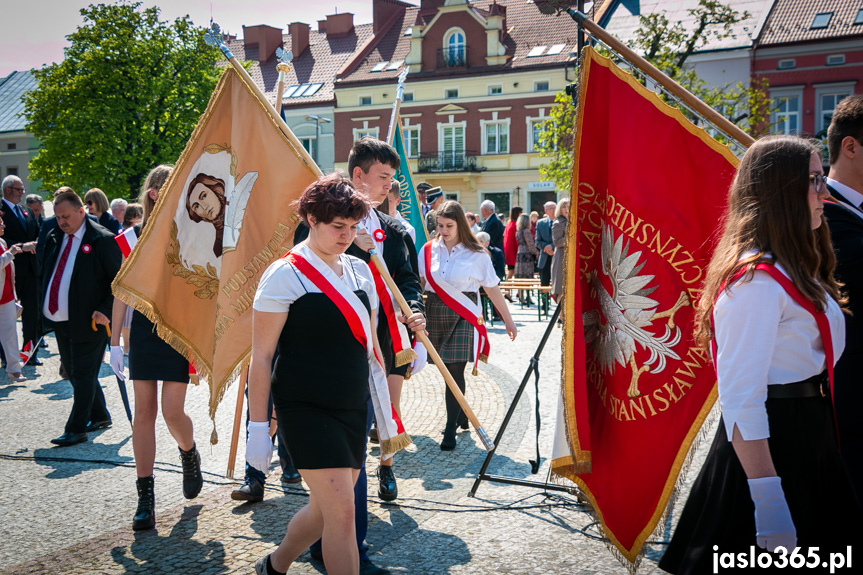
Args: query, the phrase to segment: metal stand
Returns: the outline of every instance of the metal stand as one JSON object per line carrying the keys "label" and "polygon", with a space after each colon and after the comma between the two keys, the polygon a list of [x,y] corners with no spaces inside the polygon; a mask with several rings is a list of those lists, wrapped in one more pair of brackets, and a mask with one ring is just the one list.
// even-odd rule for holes
{"label": "metal stand", "polygon": [[[562,305],[559,304],[552,316],[541,340],[531,360],[528,368],[514,397],[494,440],[494,448],[499,445],[517,405],[533,373],[537,371],[539,358],[550,335],[561,313]],[[497,450],[493,449],[488,453],[468,496],[473,497],[478,489],[480,482],[484,480],[493,482],[539,488],[544,490],[574,493],[577,488],[542,482],[492,475],[486,473]],[[539,463],[539,455],[536,462],[531,461],[532,466],[538,469]]]}

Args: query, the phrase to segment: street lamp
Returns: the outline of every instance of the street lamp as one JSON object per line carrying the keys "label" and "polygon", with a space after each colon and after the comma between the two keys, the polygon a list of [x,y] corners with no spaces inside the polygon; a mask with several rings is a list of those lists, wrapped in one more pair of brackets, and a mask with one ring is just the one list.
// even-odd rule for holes
{"label": "street lamp", "polygon": [[318,156],[319,145],[320,131],[320,127],[322,123],[329,123],[332,121],[328,118],[316,115],[306,115],[304,120],[310,121],[314,121],[316,125],[316,136],[314,149],[313,158],[316,164],[319,163]]}
{"label": "street lamp", "polygon": [[515,191],[514,189],[515,195],[515,199],[514,206],[518,206],[520,202],[520,193],[522,188],[520,186],[516,186]]}

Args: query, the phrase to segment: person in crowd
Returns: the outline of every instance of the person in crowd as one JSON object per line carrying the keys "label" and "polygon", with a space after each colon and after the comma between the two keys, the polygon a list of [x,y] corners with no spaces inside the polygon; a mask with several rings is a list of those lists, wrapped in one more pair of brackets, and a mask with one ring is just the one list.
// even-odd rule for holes
{"label": "person in crowd", "polygon": [[[0,343],[4,349],[12,350],[7,359],[6,367],[9,380],[16,383],[26,381],[22,373],[20,358],[17,353],[18,348],[17,325],[17,304],[14,286],[14,257],[22,252],[21,246],[16,244],[9,247],[1,237],[0,239],[0,291],[0,331]],[[5,224],[0,217],[0,236],[4,236]]]}
{"label": "person in crowd", "polygon": [[[517,329],[498,286],[499,279],[486,252],[471,232],[461,205],[455,201],[447,201],[440,208],[437,221],[438,235],[434,240],[425,245],[420,256],[420,273],[427,296],[428,332],[430,341],[440,355],[461,391],[465,391],[464,372],[467,362],[473,362],[475,375],[478,360],[487,360],[489,349],[485,326],[476,319],[482,317],[478,290],[480,285],[503,317],[507,333],[513,341],[517,334]],[[467,421],[454,395],[446,389],[446,402],[447,420],[440,449],[446,451],[455,450],[457,425],[467,430]]]}
{"label": "person in crowd", "polygon": [[471,212],[466,212],[465,214],[467,219],[470,226],[471,232],[476,236],[482,229],[479,221],[479,217],[475,214]]}
{"label": "person in crowd", "polygon": [[475,236],[480,245],[489,253],[495,273],[501,281],[505,276],[505,260],[502,250],[490,245],[490,239],[488,233],[480,231]]}
{"label": "person in crowd", "polygon": [[427,191],[433,188],[433,186],[426,182],[420,182],[416,187],[417,197],[420,208],[424,219],[430,209],[427,202]]}
{"label": "person in crowd", "polygon": [[[6,224],[5,239],[8,245],[20,244],[22,252],[16,256],[15,273],[15,288],[22,310],[22,328],[23,344],[35,345],[42,334],[41,314],[39,310],[39,284],[41,271],[40,266],[41,259],[36,258],[36,241],[40,231],[35,217],[26,206],[20,203],[25,192],[22,180],[15,175],[7,175],[2,181],[3,200],[0,204],[0,216]],[[35,350],[26,365],[42,366]]]}
{"label": "person in crowd", "polygon": [[[193,499],[199,494],[203,486],[200,454],[196,447],[193,424],[184,407],[190,371],[187,359],[159,337],[153,324],[143,313],[134,310],[131,322],[129,342],[129,377],[132,381],[134,396],[134,410],[132,438],[135,461],[138,502],[132,524],[133,530],[153,529],[155,525],[154,467],[156,444],[155,424],[158,411],[158,382],[162,381],[161,407],[163,417],[170,433],[177,442],[183,473],[182,491],[185,499]],[[171,174],[172,166],[161,164],[150,171],[143,184],[138,202],[143,206],[143,222],[133,228],[139,238],[153,210],[162,186]],[[113,328],[111,336],[110,363],[116,376],[125,380],[125,364],[123,350],[119,345],[120,332],[126,316],[127,305],[116,297],[111,313]]]}
{"label": "person in crowd", "polygon": [[107,197],[103,191],[97,188],[92,188],[84,195],[84,201],[90,214],[97,218],[98,223],[116,235],[120,230],[120,222],[114,217],[109,208],[109,203]]}
{"label": "person in crowd", "polygon": [[48,323],[53,327],[61,360],[67,371],[73,390],[73,405],[62,435],[50,442],[60,446],[68,446],[87,441],[89,432],[109,427],[111,420],[98,379],[107,341],[107,328],[113,302],[111,284],[122,263],[122,254],[111,233],[88,219],[79,196],[71,188],[62,187],[54,194],[54,211],[58,226],[48,234],[44,254],[41,287],[38,294],[41,309]]}
{"label": "person in crowd", "polygon": [[559,301],[565,287],[565,253],[567,226],[569,215],[570,202],[569,198],[563,198],[558,204],[555,213],[555,218],[551,226],[552,236],[552,243],[554,250],[551,266],[551,294],[555,301]]}
{"label": "person in crowd", "polygon": [[43,211],[43,199],[41,195],[37,194],[30,194],[26,196],[26,204],[36,220],[37,225],[40,229],[44,220]]}
{"label": "person in crowd", "polygon": [[[518,218],[516,224],[516,239],[518,247],[517,249],[514,278],[534,278],[535,266],[536,259],[539,253],[535,246],[535,240],[530,228],[530,215],[523,213]],[[525,296],[521,291],[518,298],[529,305],[531,304],[530,295],[529,291]]]}
{"label": "person in crowd", "polygon": [[[415,331],[418,325],[425,325],[424,311],[415,251],[408,248],[411,239],[398,222],[372,207],[361,223],[356,237],[345,253],[370,263],[370,250],[375,250],[413,313],[406,319],[400,315],[399,308],[383,285],[378,286],[378,294],[391,299],[392,307],[382,305],[377,314],[377,335],[382,347],[384,364],[391,397],[394,405],[399,403],[401,385],[410,363],[409,359],[396,352],[396,346],[403,351],[410,345],[406,331],[402,331],[398,324],[403,322],[408,330]],[[365,137],[354,143],[348,158],[348,171],[353,185],[374,207],[381,203],[391,188],[391,182],[400,164],[398,155],[393,147],[376,138]],[[366,499],[367,480],[363,466],[355,488],[355,510],[357,543],[360,553],[360,569],[362,575],[378,575],[388,572],[375,566],[368,557],[364,541],[368,526]],[[392,468],[393,458],[382,460],[377,472],[379,497],[387,502],[398,497],[397,482]],[[309,230],[308,226],[298,225],[294,237],[295,245],[305,240]],[[369,396],[367,430],[371,429],[373,417],[373,405]],[[311,549],[312,557],[317,558],[321,556],[320,546],[316,544]],[[377,269],[371,264],[373,274]]]}
{"label": "person in crowd", "polygon": [[143,220],[143,206],[138,203],[131,203],[126,206],[122,215],[122,228],[127,229],[141,223]]}
{"label": "person in crowd", "polygon": [[[308,504],[291,518],[284,538],[274,552],[258,560],[255,566],[258,575],[286,573],[295,559],[310,545],[321,538],[321,552],[328,574],[354,574],[363,572],[356,540],[354,488],[364,467],[370,371],[382,351],[374,328],[379,296],[371,270],[363,260],[345,254],[370,208],[365,195],[357,192],[349,179],[336,174],[324,177],[309,186],[297,202],[297,212],[307,226],[307,238],[266,270],[259,284],[253,306],[253,331],[249,386],[250,417],[247,460],[255,469],[268,470],[272,449],[269,436],[268,396],[272,393],[278,420],[284,425],[289,450],[310,491]],[[363,141],[361,149],[380,152],[382,146]],[[281,353],[273,369],[273,360],[277,347]],[[333,350],[337,350],[339,361],[331,361]],[[351,328],[355,324],[362,325],[361,334]],[[390,189],[387,179],[384,194]]]}
{"label": "person in crowd", "polygon": [[482,231],[488,233],[490,238],[490,245],[504,251],[503,240],[504,231],[505,227],[498,217],[495,212],[496,207],[493,201],[489,200],[485,200],[481,203],[480,212],[483,222]]}
{"label": "person in crowd", "polygon": [[849,308],[852,313],[846,317],[846,349],[835,368],[835,406],[841,450],[859,501],[863,501],[863,425],[855,409],[863,400],[863,391],[859,384],[859,374],[863,359],[863,268],[860,264],[863,259],[863,167],[863,95],[856,94],[845,98],[835,107],[827,135],[830,169],[827,184],[831,198],[824,203],[824,213],[829,224],[832,242],[837,256],[837,275],[849,297]]}
{"label": "person in crowd", "polygon": [[426,214],[426,225],[430,237],[432,237],[436,231],[436,225],[435,221],[436,215],[436,210],[440,207],[443,202],[443,193],[441,187],[435,187],[427,190],[426,193],[427,202],[430,209]]}
{"label": "person in crowd", "polygon": [[537,223],[539,219],[539,215],[537,211],[532,211],[529,216],[530,218],[530,230],[535,239],[536,227]]}
{"label": "person in crowd", "polygon": [[552,257],[554,253],[554,246],[551,232],[553,220],[555,216],[556,203],[552,201],[544,203],[544,217],[537,222],[535,233],[535,242],[539,255],[537,261],[537,265],[540,275],[540,285],[545,286],[550,285],[551,277]]}
{"label": "person in crowd", "polygon": [[111,201],[109,206],[112,214],[119,222],[123,222],[125,217],[125,212],[126,208],[129,204],[125,199],[121,198],[116,198]]}
{"label": "person in crowd", "polygon": [[518,243],[516,239],[517,221],[523,210],[521,206],[515,206],[510,209],[509,219],[505,226],[503,238],[503,249],[506,260],[507,270],[507,279],[511,279],[514,275],[516,261],[516,257],[518,250]]}
{"label": "person in crowd", "polygon": [[399,222],[406,231],[415,245],[416,239],[416,229],[404,218],[399,210],[399,205],[401,201],[401,194],[398,182],[394,180],[387,196],[378,207],[379,211],[391,217]]}
{"label": "person in crowd", "polygon": [[717,551],[748,555],[751,547],[765,548],[772,553],[782,546],[789,555],[799,545],[802,557],[815,548],[818,552],[839,551],[860,540],[860,509],[839,451],[830,394],[829,368],[840,356],[844,347],[843,295],[833,274],[836,260],[823,214],[822,200],[827,197],[819,147],[795,136],[771,136],[758,140],[744,153],[730,190],[720,239],[709,264],[695,319],[697,344],[714,357],[722,415],[715,438],[659,567],[673,574],[713,572]]}

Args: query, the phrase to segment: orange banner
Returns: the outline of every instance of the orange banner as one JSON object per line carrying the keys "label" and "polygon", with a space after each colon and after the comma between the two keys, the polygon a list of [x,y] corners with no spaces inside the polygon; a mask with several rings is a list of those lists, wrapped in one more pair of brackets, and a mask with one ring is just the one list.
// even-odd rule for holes
{"label": "orange banner", "polygon": [[208,381],[210,389],[210,414],[212,418],[229,383],[236,378],[250,357],[252,305],[258,283],[266,267],[290,249],[297,217],[290,205],[316,177],[312,168],[305,164],[268,110],[232,67],[226,68],[207,107],[160,195],[141,237],[114,281],[114,294],[146,315],[156,324],[158,334],[192,362],[200,375]]}
{"label": "orange banner", "polygon": [[694,440],[716,398],[715,374],[709,356],[693,343],[693,310],[713,247],[713,234],[723,212],[737,160],[731,151],[593,49],[586,47],[582,60],[566,270],[563,402],[552,467],[554,473],[575,482],[588,497],[606,536],[625,560],[636,562],[645,541],[661,520]]}

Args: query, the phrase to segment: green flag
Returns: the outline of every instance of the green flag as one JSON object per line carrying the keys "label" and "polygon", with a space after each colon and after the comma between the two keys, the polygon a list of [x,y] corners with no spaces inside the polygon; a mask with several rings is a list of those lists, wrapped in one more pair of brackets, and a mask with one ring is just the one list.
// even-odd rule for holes
{"label": "green flag", "polygon": [[400,119],[396,123],[396,133],[392,143],[400,158],[400,167],[395,176],[400,186],[401,198],[398,209],[403,218],[415,228],[416,248],[418,254],[429,238],[422,211],[418,201],[410,170],[410,165],[405,150]]}

